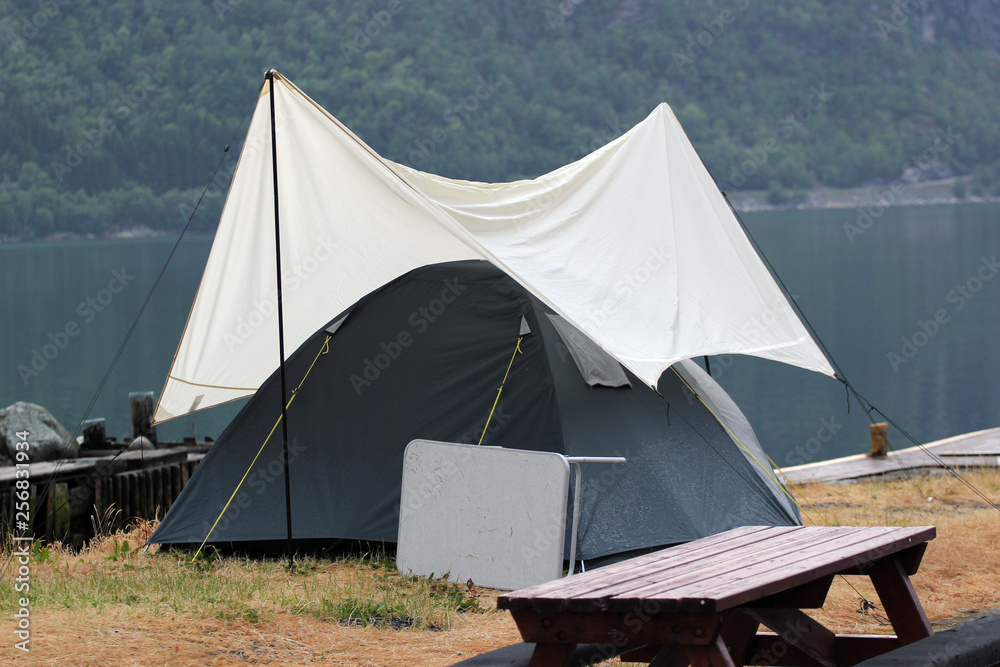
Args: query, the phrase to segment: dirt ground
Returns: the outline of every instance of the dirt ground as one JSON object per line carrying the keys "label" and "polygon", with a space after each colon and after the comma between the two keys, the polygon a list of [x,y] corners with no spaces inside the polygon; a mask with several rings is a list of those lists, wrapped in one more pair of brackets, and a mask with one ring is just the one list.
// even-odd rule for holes
{"label": "dirt ground", "polygon": [[[0,661],[9,664],[58,665],[260,665],[442,666],[520,640],[509,614],[499,612],[456,614],[451,628],[444,631],[350,627],[277,608],[263,608],[258,617],[227,619],[195,609],[173,614],[153,614],[144,605],[112,604],[100,608],[63,602],[63,609],[51,603],[32,610],[30,654],[15,650],[9,611],[4,610],[7,645],[0,649]],[[979,612],[1000,608],[1000,566],[996,563],[1000,536],[1000,514],[964,485],[951,478],[941,477],[909,481],[832,486],[812,485],[796,490],[809,523],[828,523],[834,525],[936,525],[938,532],[913,583],[930,619],[941,629]],[[850,577],[857,592],[838,577],[823,609],[813,614],[833,630],[852,633],[889,632],[877,613],[859,613],[860,596],[877,603],[877,596],[865,577]],[[991,499],[1000,499],[1000,472],[971,473],[967,479]],[[483,608],[494,609],[497,591],[476,590]],[[67,558],[52,567],[65,575],[84,565]],[[51,576],[42,568],[37,576]]]}
{"label": "dirt ground", "polygon": [[280,612],[257,623],[242,621],[231,622],[188,615],[161,617],[132,614],[127,610],[117,610],[110,613],[95,614],[76,611],[43,611],[33,617],[34,634],[30,656],[15,656],[15,664],[58,665],[330,665],[377,667],[392,665],[449,665],[468,657],[520,640],[509,615],[492,614],[476,617],[473,622],[441,632],[346,627],[305,617]]}

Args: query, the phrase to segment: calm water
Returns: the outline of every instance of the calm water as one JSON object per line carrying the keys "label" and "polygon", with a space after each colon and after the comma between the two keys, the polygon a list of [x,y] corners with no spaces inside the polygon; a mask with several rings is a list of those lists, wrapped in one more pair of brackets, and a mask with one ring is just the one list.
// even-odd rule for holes
{"label": "calm water", "polygon": [[[3,286],[0,304],[0,407],[22,399],[44,405],[71,431],[82,419],[176,239],[137,239],[129,240],[26,244],[0,247],[0,278]],[[132,435],[127,396],[132,391],[154,391],[159,396],[210,250],[211,238],[185,238],[90,413],[92,417],[106,417],[108,435]],[[180,439],[197,429],[199,436],[217,436],[239,408],[225,406],[157,427],[160,438]]]}
{"label": "calm water", "polygon": [[[745,214],[744,220],[840,366],[862,394],[919,438],[931,440],[1000,424],[1000,357],[996,350],[1000,321],[1000,270],[990,262],[1000,253],[1000,205],[891,208],[863,233],[850,239],[843,226],[859,217],[855,210]],[[0,407],[21,399],[46,405],[70,430],[81,420],[174,241],[164,239],[0,246]],[[844,387],[833,379],[770,362],[737,357],[712,359],[712,372],[743,408],[771,456],[782,465],[867,451],[867,419],[854,403],[848,415]],[[210,248],[211,238],[186,238],[90,414],[107,418],[110,434],[130,433],[128,392],[160,391]],[[235,403],[160,426],[160,436],[217,435],[239,408]],[[890,433],[891,444],[904,447],[902,436]]]}

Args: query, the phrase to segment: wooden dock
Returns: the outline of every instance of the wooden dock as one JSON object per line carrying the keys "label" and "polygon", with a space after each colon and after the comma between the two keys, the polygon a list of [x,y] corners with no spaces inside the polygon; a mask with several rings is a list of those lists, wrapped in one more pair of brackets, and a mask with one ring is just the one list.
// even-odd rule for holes
{"label": "wooden dock", "polygon": [[119,454],[31,464],[28,468],[29,524],[27,530],[19,529],[14,495],[17,470],[14,466],[0,468],[0,529],[5,532],[32,533],[37,538],[79,545],[94,535],[95,524],[114,531],[129,519],[160,519],[171,506],[203,457],[208,446],[178,446],[160,449],[131,451]]}
{"label": "wooden dock", "polygon": [[927,444],[922,447],[913,447],[891,452],[885,457],[874,457],[867,454],[857,455],[778,469],[779,476],[797,484],[814,482],[829,483],[845,483],[880,478],[893,479],[916,473],[934,473],[945,472],[945,466],[959,469],[1000,467],[1000,427],[955,436]]}

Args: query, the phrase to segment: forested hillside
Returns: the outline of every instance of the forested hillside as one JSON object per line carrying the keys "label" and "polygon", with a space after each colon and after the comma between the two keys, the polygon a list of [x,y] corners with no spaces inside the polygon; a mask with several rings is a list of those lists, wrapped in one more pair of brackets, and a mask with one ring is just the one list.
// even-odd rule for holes
{"label": "forested hillside", "polygon": [[[182,224],[271,66],[282,72],[386,157],[444,175],[494,181],[536,176],[587,153],[624,131],[664,100],[672,106],[708,166],[724,189],[767,189],[775,199],[816,185],[843,186],[972,173],[972,191],[1000,190],[1000,0],[865,0],[575,0],[543,1],[379,0],[351,2],[217,0],[0,0],[0,57],[5,78],[0,90],[0,237],[35,238],[56,232],[97,233],[139,225],[172,229]],[[209,230],[217,218],[245,124],[196,224]]]}

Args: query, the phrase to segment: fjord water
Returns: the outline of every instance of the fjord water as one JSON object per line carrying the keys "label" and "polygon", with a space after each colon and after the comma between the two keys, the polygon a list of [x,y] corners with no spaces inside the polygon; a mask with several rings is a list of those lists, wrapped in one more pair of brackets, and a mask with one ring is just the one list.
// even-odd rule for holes
{"label": "fjord water", "polygon": [[[847,377],[869,400],[918,438],[927,441],[1000,424],[1000,356],[996,353],[1000,320],[1000,278],[995,261],[1000,253],[1000,204],[958,205],[890,208],[858,227],[858,209],[744,213],[745,223]],[[172,246],[172,238],[0,245],[0,407],[22,399],[47,406],[70,431],[82,418]],[[743,409],[770,455],[781,466],[868,451],[868,419],[855,402],[848,413],[844,386],[833,379],[778,364],[745,357],[716,357],[711,360],[712,373]],[[109,435],[129,435],[128,392],[161,390],[212,243],[210,237],[185,238],[89,415],[107,418]],[[217,436],[240,407],[242,401],[161,425],[160,436],[175,439],[193,434]],[[907,446],[900,434],[890,432],[892,447]]]}
{"label": "fjord water", "polygon": [[[35,243],[0,246],[0,272],[3,287],[0,326],[0,407],[22,400],[45,405],[70,432],[81,422],[176,239],[153,238],[49,243]],[[152,391],[159,395],[178,343],[211,246],[211,237],[193,237],[184,239],[90,412],[90,418],[105,417],[108,436],[131,437],[128,397],[129,392]],[[236,406],[225,406],[188,418],[179,419],[158,427],[158,437],[178,440],[197,431],[199,436],[217,436],[236,412]]]}
{"label": "fjord water", "polygon": [[[844,374],[864,397],[921,442],[1000,425],[1000,358],[997,333],[1000,322],[1000,204],[969,204],[873,209],[877,217],[867,219],[859,209],[771,212],[743,216],[748,228]],[[869,451],[868,417],[853,400],[848,414],[845,386],[835,380],[773,363],[744,357],[732,359],[731,367],[712,372],[744,410],[777,465],[791,465]],[[911,446],[898,431],[890,430],[891,448]]]}

